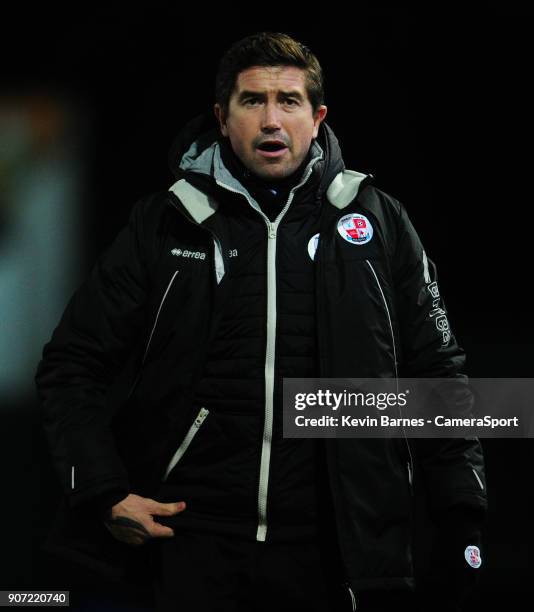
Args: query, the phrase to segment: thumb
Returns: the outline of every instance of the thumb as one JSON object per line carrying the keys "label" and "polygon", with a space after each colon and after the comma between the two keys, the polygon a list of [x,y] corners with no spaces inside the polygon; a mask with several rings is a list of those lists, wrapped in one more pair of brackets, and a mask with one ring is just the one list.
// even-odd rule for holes
{"label": "thumb", "polygon": [[168,516],[176,514],[183,511],[185,509],[186,505],[184,501],[172,503],[159,503],[155,509],[152,514],[160,516]]}

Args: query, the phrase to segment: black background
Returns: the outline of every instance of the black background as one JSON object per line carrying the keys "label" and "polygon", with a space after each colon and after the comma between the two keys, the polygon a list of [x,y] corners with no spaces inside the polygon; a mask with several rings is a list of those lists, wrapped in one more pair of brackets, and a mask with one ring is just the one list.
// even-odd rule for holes
{"label": "black background", "polygon": [[[324,67],[329,124],[339,138],[347,168],[373,173],[378,186],[404,202],[430,256],[436,262],[453,329],[468,355],[468,373],[474,377],[528,377],[533,375],[531,228],[532,101],[529,89],[532,78],[532,17],[489,10],[469,15],[445,13],[438,17],[402,12],[335,11],[336,15],[326,15],[308,5],[297,19],[283,19],[282,7],[258,5],[246,13],[230,5],[189,14],[179,7],[90,9],[76,4],[76,11],[29,10],[12,18],[9,38],[4,39],[2,78],[7,95],[39,91],[66,98],[79,110],[85,152],[85,196],[84,277],[101,250],[111,241],[124,222],[133,203],[145,194],[169,188],[173,178],[167,166],[167,150],[182,124],[213,104],[213,84],[218,59],[233,41],[259,30],[285,31],[311,47]],[[15,462],[6,472],[4,488],[6,537],[1,588],[47,586],[51,563],[38,552],[38,544],[57,502],[57,486],[48,465],[34,407],[23,406],[8,425],[11,445],[3,447],[7,457],[19,456],[21,439],[31,443],[32,464]],[[532,449],[530,440],[484,440],[491,507],[482,594],[489,598],[497,592],[531,592],[532,569],[529,565]],[[243,21],[241,15],[254,14],[265,16]]]}

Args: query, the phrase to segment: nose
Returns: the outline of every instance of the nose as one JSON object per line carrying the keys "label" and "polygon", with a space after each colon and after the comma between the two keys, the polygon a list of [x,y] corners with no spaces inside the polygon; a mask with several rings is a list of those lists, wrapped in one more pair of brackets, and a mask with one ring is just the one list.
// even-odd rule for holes
{"label": "nose", "polygon": [[261,128],[263,133],[269,133],[280,130],[281,126],[280,120],[278,115],[279,111],[276,104],[265,104],[264,109],[262,120]]}

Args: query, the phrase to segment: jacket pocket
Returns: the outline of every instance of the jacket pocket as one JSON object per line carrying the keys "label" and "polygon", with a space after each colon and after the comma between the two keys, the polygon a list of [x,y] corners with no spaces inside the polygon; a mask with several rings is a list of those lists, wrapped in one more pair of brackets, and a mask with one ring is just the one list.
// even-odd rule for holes
{"label": "jacket pocket", "polygon": [[476,481],[476,487],[484,492],[485,488],[485,487],[481,478],[476,469],[471,465],[470,464],[470,469]]}
{"label": "jacket pocket", "polygon": [[188,430],[184,438],[171,459],[166,469],[162,480],[165,481],[172,470],[181,459],[202,425],[209,413],[209,412],[206,408],[202,407],[199,411],[194,421]]}
{"label": "jacket pocket", "polygon": [[134,380],[130,387],[126,400],[130,399],[136,388],[140,380],[143,368],[152,343],[153,337],[157,327],[160,314],[170,290],[178,274],[179,270],[175,270],[167,285],[159,304],[145,347],[141,361],[137,369]]}
{"label": "jacket pocket", "polygon": [[369,259],[365,259],[365,262],[370,270],[375,284],[379,292],[382,305],[387,318],[387,324],[391,339],[391,343],[393,351],[393,364],[395,372],[395,376],[398,377],[397,343],[396,342],[390,310],[381,284],[377,274],[373,265]]}
{"label": "jacket pocket", "polygon": [[[392,317],[384,291],[378,275],[373,265],[369,259],[365,259],[365,262],[369,269],[380,294],[380,296],[387,319],[387,323],[390,334],[393,353],[393,363],[396,380],[399,376],[398,367],[398,358],[396,338],[394,330]],[[411,447],[407,436],[403,427],[402,426],[403,435],[409,458],[407,462],[408,482],[409,480],[410,491],[413,492],[413,478],[414,462]]]}

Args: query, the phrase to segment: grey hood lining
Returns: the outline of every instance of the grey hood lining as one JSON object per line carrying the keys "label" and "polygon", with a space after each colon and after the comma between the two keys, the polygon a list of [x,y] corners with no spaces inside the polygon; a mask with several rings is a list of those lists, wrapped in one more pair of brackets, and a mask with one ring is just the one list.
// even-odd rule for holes
{"label": "grey hood lining", "polygon": [[[180,164],[181,170],[212,176],[218,184],[244,195],[254,208],[259,206],[242,184],[229,172],[222,160],[219,143],[215,142],[197,157],[197,141],[195,141],[184,155]],[[176,195],[193,220],[199,224],[203,222],[216,212],[218,205],[214,199],[190,184],[186,179],[180,179],[170,187],[170,191]],[[311,159],[303,173],[304,177],[312,166],[324,157],[323,150],[315,139],[311,146]]]}
{"label": "grey hood lining", "polygon": [[329,186],[326,195],[328,200],[331,204],[339,209],[343,209],[355,199],[358,194],[361,184],[368,175],[356,171],[348,170],[344,170],[336,175],[336,176]]}
{"label": "grey hood lining", "polygon": [[[217,183],[226,187],[236,192],[243,194],[256,210],[262,210],[256,201],[242,183],[235,178],[228,170],[224,164],[221,155],[219,143],[216,143],[216,149],[214,153],[214,170],[213,174]],[[307,176],[311,167],[315,166],[315,163],[324,158],[323,150],[316,140],[313,140],[311,146],[311,158],[303,172],[302,177]],[[299,181],[298,186],[303,185]],[[294,187],[291,191],[295,189]]]}
{"label": "grey hood lining", "polygon": [[196,139],[183,156],[179,165],[179,168],[184,171],[189,171],[208,175],[211,175],[211,170],[216,147],[218,148],[218,142],[214,142],[208,147],[199,153],[200,146],[200,139]]}

